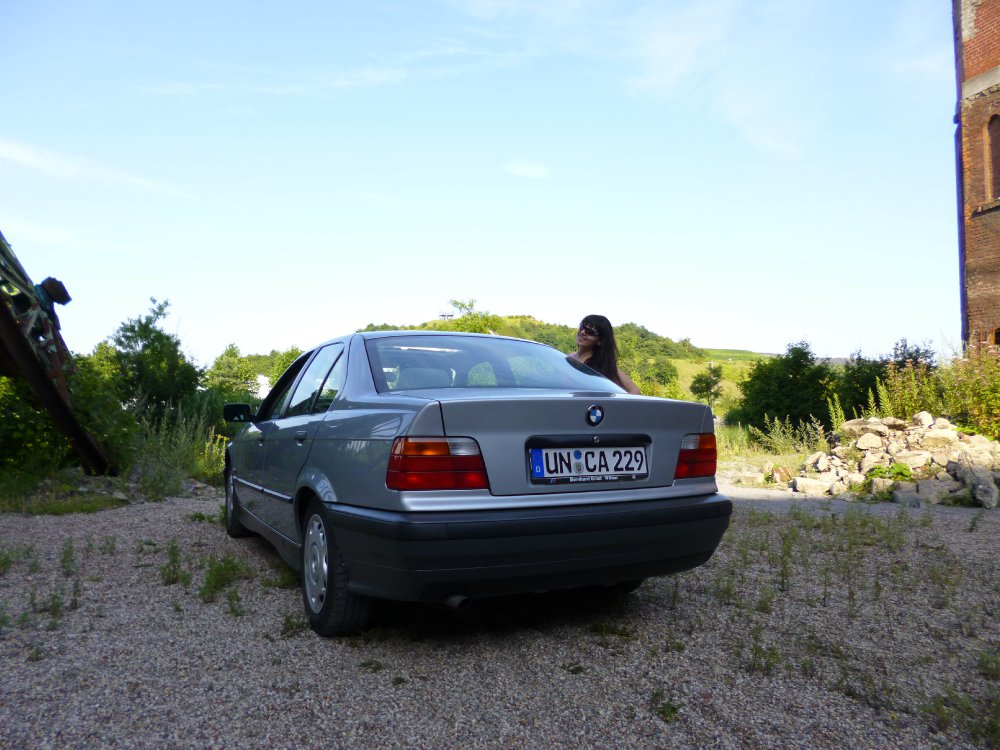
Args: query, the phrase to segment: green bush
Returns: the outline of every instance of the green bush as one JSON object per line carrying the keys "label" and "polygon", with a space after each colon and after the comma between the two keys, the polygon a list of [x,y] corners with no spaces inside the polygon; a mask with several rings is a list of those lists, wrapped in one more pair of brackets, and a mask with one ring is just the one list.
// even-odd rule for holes
{"label": "green bush", "polygon": [[995,439],[1000,437],[1000,354],[995,347],[984,347],[980,349],[968,349],[963,358],[953,360],[940,374],[940,387],[946,413],[957,423],[975,432]]}
{"label": "green bush", "polygon": [[783,455],[799,453],[812,453],[818,451],[828,452],[829,446],[825,429],[818,419],[811,417],[809,421],[795,424],[789,419],[782,420],[777,417],[770,419],[765,415],[763,429],[752,426],[747,427],[752,440],[766,452],[777,455]]}
{"label": "green bush", "polygon": [[930,365],[922,362],[908,362],[901,367],[891,362],[887,367],[884,389],[881,393],[882,411],[886,414],[907,420],[920,411],[926,411],[939,416],[944,410],[940,377],[941,373]]}
{"label": "green bush", "polygon": [[70,460],[72,449],[68,441],[57,429],[48,413],[39,406],[27,382],[19,378],[0,377],[0,468],[43,476],[63,466]]}
{"label": "green bush", "polygon": [[[189,415],[181,408],[156,421],[147,418],[141,422],[139,435],[134,452],[134,461],[131,472],[136,478],[143,495],[152,500],[160,500],[183,491],[185,478],[194,477],[208,478],[208,471],[214,471],[218,441],[212,439],[203,415],[197,413]],[[211,440],[211,448],[205,444]],[[221,478],[221,469],[217,472]]]}
{"label": "green bush", "polygon": [[738,406],[727,414],[727,421],[751,426],[762,432],[773,428],[773,423],[769,428],[767,416],[791,424],[813,423],[815,415],[826,415],[828,411],[827,402],[834,392],[834,375],[829,365],[817,361],[806,341],[788,345],[786,354],[755,362],[745,379],[739,383],[741,398]]}

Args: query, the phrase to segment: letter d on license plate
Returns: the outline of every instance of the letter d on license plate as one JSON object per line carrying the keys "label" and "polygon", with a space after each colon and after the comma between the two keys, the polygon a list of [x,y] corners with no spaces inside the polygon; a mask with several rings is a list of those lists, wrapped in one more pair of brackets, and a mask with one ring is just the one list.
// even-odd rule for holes
{"label": "letter d on license plate", "polygon": [[644,478],[648,475],[645,447],[610,447],[602,448],[593,447],[589,448],[530,448],[528,454],[531,482],[550,484],[561,483],[632,480]]}

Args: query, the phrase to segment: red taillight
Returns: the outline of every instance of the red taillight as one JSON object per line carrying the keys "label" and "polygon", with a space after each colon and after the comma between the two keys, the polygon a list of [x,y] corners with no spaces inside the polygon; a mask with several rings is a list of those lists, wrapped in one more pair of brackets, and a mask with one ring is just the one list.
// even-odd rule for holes
{"label": "red taillight", "polygon": [[401,437],[395,439],[392,446],[386,479],[387,488],[394,490],[440,490],[463,489],[490,489],[485,466],[478,444],[471,438],[413,437]]}
{"label": "red taillight", "polygon": [[717,456],[716,439],[714,433],[686,434],[681,442],[677,466],[675,472],[675,479],[714,476],[716,472],[717,462]]}

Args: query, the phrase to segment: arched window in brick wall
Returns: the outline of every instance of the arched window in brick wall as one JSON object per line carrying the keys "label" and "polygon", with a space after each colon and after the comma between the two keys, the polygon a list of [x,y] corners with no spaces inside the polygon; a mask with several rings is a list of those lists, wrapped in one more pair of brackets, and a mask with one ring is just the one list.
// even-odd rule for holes
{"label": "arched window in brick wall", "polygon": [[1000,198],[1000,115],[995,115],[988,121],[987,132],[988,150],[987,199],[992,200]]}

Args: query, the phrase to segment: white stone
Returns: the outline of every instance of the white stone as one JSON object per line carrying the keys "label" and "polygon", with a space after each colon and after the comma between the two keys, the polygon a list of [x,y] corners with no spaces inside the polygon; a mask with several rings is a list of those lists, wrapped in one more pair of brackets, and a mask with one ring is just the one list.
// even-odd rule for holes
{"label": "white stone", "polygon": [[882,441],[880,437],[871,433],[865,433],[860,436],[855,443],[855,447],[861,450],[879,449],[882,448]]}
{"label": "white stone", "polygon": [[927,431],[920,442],[921,447],[925,449],[941,448],[950,447],[959,440],[957,432],[953,429],[934,428]]}
{"label": "white stone", "polygon": [[792,483],[793,489],[797,492],[812,495],[824,495],[829,494],[831,487],[831,483],[805,477],[795,477]]}
{"label": "white stone", "polygon": [[894,461],[905,464],[912,469],[915,469],[924,466],[932,460],[932,454],[928,451],[921,451],[905,451],[897,453],[894,457]]}

